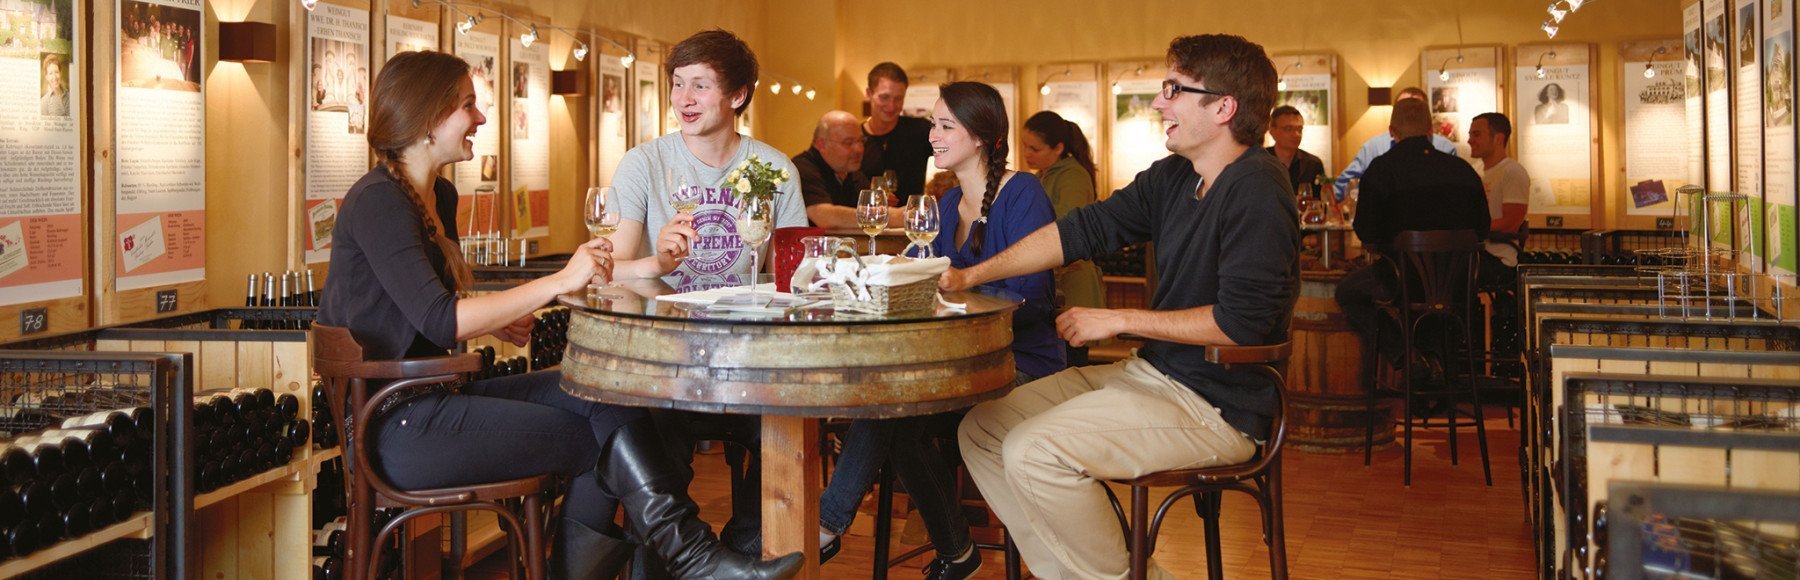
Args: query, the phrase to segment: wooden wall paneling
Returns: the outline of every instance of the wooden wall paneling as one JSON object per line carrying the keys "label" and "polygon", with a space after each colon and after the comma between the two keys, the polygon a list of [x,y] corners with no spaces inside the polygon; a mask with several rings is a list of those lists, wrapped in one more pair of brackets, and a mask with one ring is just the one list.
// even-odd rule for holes
{"label": "wooden wall paneling", "polygon": [[237,346],[236,342],[216,341],[201,342],[200,352],[195,358],[195,377],[199,380],[195,391],[232,388],[238,385],[237,358]]}
{"label": "wooden wall paneling", "polygon": [[237,386],[243,388],[264,388],[273,384],[274,371],[272,361],[272,346],[270,342],[252,341],[241,341],[236,344],[237,364]]}

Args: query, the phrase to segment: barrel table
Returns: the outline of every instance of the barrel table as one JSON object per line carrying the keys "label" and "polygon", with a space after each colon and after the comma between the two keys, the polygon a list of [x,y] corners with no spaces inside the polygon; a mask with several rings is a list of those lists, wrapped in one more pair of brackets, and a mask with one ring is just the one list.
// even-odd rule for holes
{"label": "barrel table", "polygon": [[[595,292],[563,294],[558,301],[572,310],[561,386],[574,396],[605,403],[717,413],[762,415],[763,549],[767,557],[797,551],[806,556],[803,578],[819,578],[817,533],[820,484],[818,417],[887,418],[929,414],[962,408],[1003,395],[1016,376],[1011,351],[1011,316],[1020,301],[1015,295],[989,291],[945,292],[944,301],[966,305],[961,311],[940,305],[929,311],[875,315],[814,307],[756,316],[720,312],[680,300],[674,279],[623,281]],[[763,293],[771,288],[763,275]]]}
{"label": "barrel table", "polygon": [[1302,271],[1301,292],[1295,308],[1291,337],[1293,347],[1287,379],[1289,433],[1287,447],[1311,452],[1346,453],[1363,450],[1368,425],[1375,423],[1374,445],[1377,450],[1394,444],[1392,416],[1393,399],[1381,399],[1373,413],[1368,410],[1368,392],[1362,387],[1363,353],[1364,345],[1360,335],[1350,328],[1335,299],[1336,285],[1346,274],[1341,271]]}

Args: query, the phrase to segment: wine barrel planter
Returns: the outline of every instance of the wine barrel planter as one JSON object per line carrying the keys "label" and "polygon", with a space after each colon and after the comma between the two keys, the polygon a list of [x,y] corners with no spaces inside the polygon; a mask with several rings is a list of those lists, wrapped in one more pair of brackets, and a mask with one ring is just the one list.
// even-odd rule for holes
{"label": "wine barrel planter", "polygon": [[1364,341],[1350,327],[1335,299],[1335,289],[1346,273],[1339,271],[1307,271],[1302,273],[1301,292],[1295,310],[1291,336],[1293,351],[1287,375],[1289,432],[1287,446],[1304,451],[1326,453],[1346,453],[1362,451],[1368,425],[1375,423],[1374,444],[1378,450],[1394,444],[1393,418],[1394,399],[1381,399],[1373,413],[1368,410],[1367,392],[1362,386]]}

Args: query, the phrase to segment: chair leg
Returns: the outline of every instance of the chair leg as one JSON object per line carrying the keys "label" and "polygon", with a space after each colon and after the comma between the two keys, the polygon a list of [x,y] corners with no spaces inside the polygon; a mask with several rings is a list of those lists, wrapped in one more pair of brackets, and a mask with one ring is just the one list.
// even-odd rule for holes
{"label": "chair leg", "polygon": [[[1474,358],[1473,351],[1469,351],[1468,356],[1470,366],[1470,386],[1473,396],[1473,413],[1485,483],[1491,487],[1493,483],[1484,423],[1483,397],[1480,385],[1480,381],[1476,380],[1473,370],[1473,364]],[[1510,407],[1508,407],[1509,417],[1510,419]]]}
{"label": "chair leg", "polygon": [[1402,384],[1403,388],[1403,416],[1404,450],[1403,485],[1410,488],[1410,481],[1413,445],[1413,415],[1411,411],[1413,402],[1412,360],[1413,338],[1408,325],[1402,324],[1403,360]]}
{"label": "chair leg", "polygon": [[1132,486],[1131,493],[1131,522],[1129,538],[1130,563],[1129,576],[1132,580],[1147,580],[1148,570],[1150,558],[1150,548],[1147,538],[1150,524],[1148,510],[1148,487]]}
{"label": "chair leg", "polygon": [[884,464],[878,477],[879,490],[874,535],[875,539],[872,580],[886,580],[889,566],[889,555],[891,540],[891,511],[894,497],[893,484],[893,475],[890,462]]}
{"label": "chair leg", "polygon": [[535,494],[524,498],[525,524],[523,531],[526,548],[526,578],[530,580],[542,580],[546,578],[544,566],[546,557],[543,515],[539,496]]}
{"label": "chair leg", "polygon": [[1208,491],[1196,494],[1195,499],[1202,518],[1205,537],[1208,577],[1212,580],[1222,580],[1223,574],[1220,522],[1223,493],[1218,491]]}
{"label": "chair leg", "polygon": [[1270,556],[1271,575],[1274,580],[1284,580],[1288,579],[1284,518],[1281,457],[1277,457],[1270,465],[1266,487],[1262,491],[1267,499],[1268,519],[1270,523],[1270,532],[1267,538]]}
{"label": "chair leg", "polygon": [[[1448,411],[1446,423],[1449,431],[1449,445],[1451,453],[1452,465],[1459,465],[1459,450],[1457,432],[1457,407],[1454,397],[1448,397]],[[1452,373],[1448,366],[1449,360],[1441,361],[1445,365],[1443,392],[1449,392]],[[1445,335],[1440,344],[1446,359],[1451,359],[1450,340],[1449,336]]]}
{"label": "chair leg", "polygon": [[1368,468],[1372,463],[1372,453],[1373,439],[1376,423],[1386,423],[1391,434],[1391,424],[1378,419],[1378,394],[1382,380],[1382,357],[1380,353],[1380,347],[1382,340],[1382,333],[1378,322],[1375,334],[1374,345],[1365,345],[1365,348],[1373,349],[1376,354],[1372,357],[1365,357],[1365,360],[1371,360],[1371,368],[1364,371],[1373,376],[1369,389],[1366,408],[1368,417],[1365,432],[1364,466]]}

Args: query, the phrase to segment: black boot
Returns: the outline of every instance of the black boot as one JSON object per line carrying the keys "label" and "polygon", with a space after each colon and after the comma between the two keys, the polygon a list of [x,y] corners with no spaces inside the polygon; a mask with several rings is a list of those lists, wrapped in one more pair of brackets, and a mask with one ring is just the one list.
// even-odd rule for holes
{"label": "black boot", "polygon": [[758,561],[731,551],[721,544],[708,525],[697,517],[699,509],[685,491],[692,477],[691,471],[668,456],[650,422],[639,420],[618,428],[602,453],[599,475],[601,485],[620,501],[634,531],[656,550],[672,574],[680,578],[753,579],[786,579],[797,573],[803,563],[801,554],[793,553],[768,561]]}
{"label": "black boot", "polygon": [[550,578],[558,580],[616,579],[632,556],[634,546],[619,537],[595,530],[572,519],[564,518],[561,523],[549,571]]}

